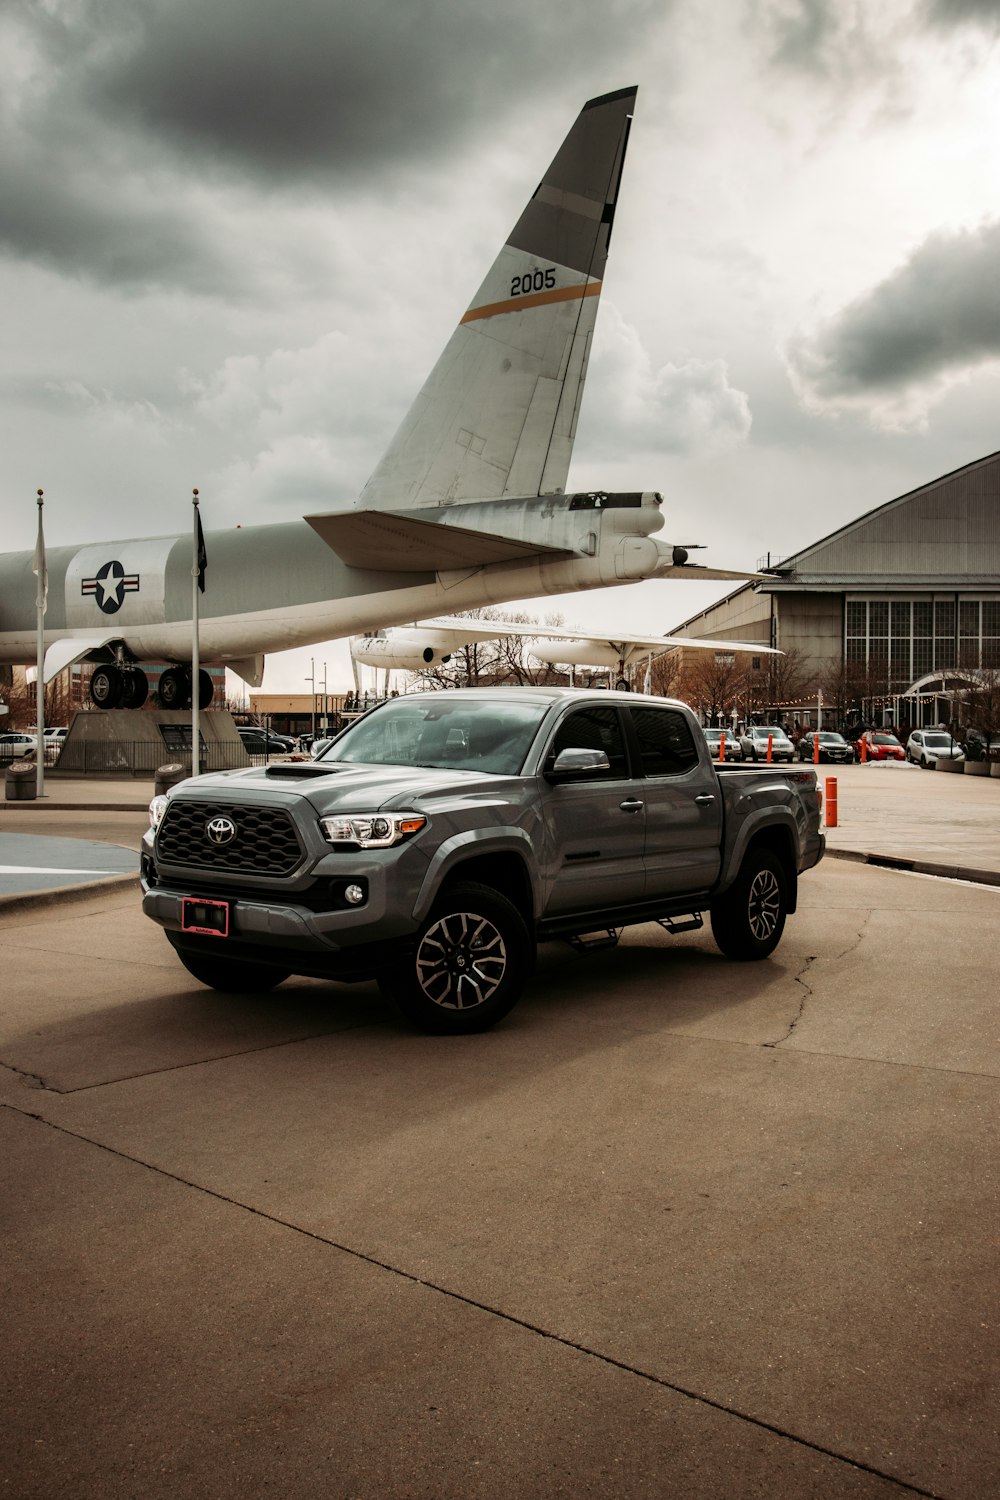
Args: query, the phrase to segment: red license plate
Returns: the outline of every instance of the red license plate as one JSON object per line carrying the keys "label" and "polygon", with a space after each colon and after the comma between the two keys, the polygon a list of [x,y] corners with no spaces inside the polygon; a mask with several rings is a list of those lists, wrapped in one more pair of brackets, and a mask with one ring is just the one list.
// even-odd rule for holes
{"label": "red license plate", "polygon": [[229,936],[230,914],[230,903],[225,901],[203,900],[196,898],[182,898],[182,931],[224,937]]}

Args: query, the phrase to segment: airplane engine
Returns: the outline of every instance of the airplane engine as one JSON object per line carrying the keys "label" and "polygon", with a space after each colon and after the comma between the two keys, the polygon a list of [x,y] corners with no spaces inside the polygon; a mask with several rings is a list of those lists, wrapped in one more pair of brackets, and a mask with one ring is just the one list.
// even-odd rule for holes
{"label": "airplane engine", "polygon": [[529,647],[530,654],[542,662],[551,665],[585,666],[595,668],[618,668],[621,654],[611,643],[606,645],[593,641],[572,641],[561,639],[534,640]]}
{"label": "airplane engine", "polygon": [[449,663],[453,644],[436,639],[429,632],[409,633],[403,632],[387,637],[380,636],[355,638],[351,642],[351,657],[358,664],[388,670],[421,671],[430,667]]}

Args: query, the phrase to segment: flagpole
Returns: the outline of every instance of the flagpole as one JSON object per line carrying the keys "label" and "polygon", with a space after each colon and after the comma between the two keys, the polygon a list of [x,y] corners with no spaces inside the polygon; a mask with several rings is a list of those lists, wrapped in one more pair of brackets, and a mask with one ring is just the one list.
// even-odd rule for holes
{"label": "flagpole", "polygon": [[199,603],[199,579],[200,575],[199,558],[200,527],[199,492],[197,488],[192,491],[194,513],[192,563],[192,659],[191,676],[192,734],[191,773],[193,777],[199,774],[200,727],[199,719],[200,705]]}
{"label": "flagpole", "polygon": [[36,797],[44,797],[44,736],[45,722],[44,699],[44,618],[47,600],[47,570],[45,556],[43,521],[44,491],[40,487],[37,492],[38,521],[36,546],[33,567],[38,579],[36,598],[36,723],[37,736],[36,757]]}

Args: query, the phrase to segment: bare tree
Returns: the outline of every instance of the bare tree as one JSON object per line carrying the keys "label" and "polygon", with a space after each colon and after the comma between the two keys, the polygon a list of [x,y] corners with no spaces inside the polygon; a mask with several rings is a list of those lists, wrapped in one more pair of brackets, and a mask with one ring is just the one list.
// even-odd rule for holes
{"label": "bare tree", "polygon": [[721,716],[729,717],[738,704],[745,690],[746,671],[740,657],[734,654],[700,651],[688,654],[680,669],[678,684],[678,696],[714,721]]}
{"label": "bare tree", "polygon": [[1000,736],[1000,667],[982,668],[975,673],[965,694],[965,708],[968,724],[982,735],[987,747],[987,758],[996,757],[999,753],[994,743]]}

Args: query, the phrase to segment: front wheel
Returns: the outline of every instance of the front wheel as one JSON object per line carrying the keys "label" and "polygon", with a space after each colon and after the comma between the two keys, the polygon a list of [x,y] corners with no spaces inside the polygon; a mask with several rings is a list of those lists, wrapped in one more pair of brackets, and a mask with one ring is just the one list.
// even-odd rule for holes
{"label": "front wheel", "polygon": [[471,881],[457,883],[446,889],[436,903],[406,958],[379,979],[380,989],[410,1021],[429,1033],[457,1035],[487,1030],[506,1015],[519,999],[530,971],[533,949],[528,929],[518,909],[506,897],[484,885]]}
{"label": "front wheel", "polygon": [[773,952],[781,938],[788,910],[787,878],[781,862],[770,850],[764,849],[747,853],[736,880],[726,893],[713,902],[710,911],[712,931],[717,945],[726,956],[741,961],[764,959]]}
{"label": "front wheel", "polygon": [[178,958],[190,974],[206,986],[225,993],[259,993],[273,989],[289,977],[291,970],[278,968],[241,959],[228,958],[223,954],[215,956],[175,948]]}

